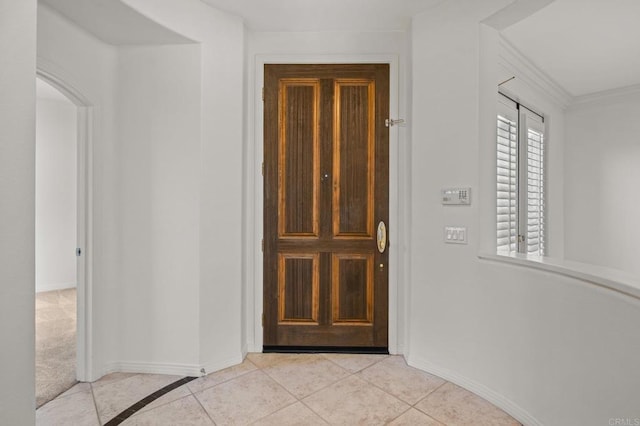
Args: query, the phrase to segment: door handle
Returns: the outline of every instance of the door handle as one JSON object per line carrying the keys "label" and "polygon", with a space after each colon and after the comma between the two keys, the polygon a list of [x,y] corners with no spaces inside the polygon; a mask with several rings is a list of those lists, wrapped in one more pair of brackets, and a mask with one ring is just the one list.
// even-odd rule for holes
{"label": "door handle", "polygon": [[377,228],[377,246],[378,250],[380,253],[384,253],[386,249],[387,243],[387,230],[384,221],[380,221]]}

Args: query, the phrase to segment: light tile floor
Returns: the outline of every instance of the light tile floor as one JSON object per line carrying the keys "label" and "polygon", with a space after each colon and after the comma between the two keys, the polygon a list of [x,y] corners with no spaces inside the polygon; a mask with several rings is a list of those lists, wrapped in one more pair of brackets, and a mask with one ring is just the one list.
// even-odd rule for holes
{"label": "light tile floor", "polygon": [[[164,395],[126,420],[122,425],[328,425],[454,425],[495,426],[520,424],[504,412],[481,398],[443,379],[410,367],[401,356],[331,354],[249,354],[243,363],[192,381]],[[114,373],[92,383],[80,383],[36,411],[37,425],[102,425],[130,406],[159,389],[180,378],[176,376]]]}

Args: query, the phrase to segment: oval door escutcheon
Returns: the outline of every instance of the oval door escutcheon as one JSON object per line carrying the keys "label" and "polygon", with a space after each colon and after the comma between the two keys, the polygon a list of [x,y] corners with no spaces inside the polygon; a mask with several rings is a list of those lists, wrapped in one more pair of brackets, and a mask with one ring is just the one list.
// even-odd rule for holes
{"label": "oval door escutcheon", "polygon": [[380,221],[377,228],[377,247],[380,253],[384,253],[385,250],[387,245],[387,232],[385,223],[382,221]]}

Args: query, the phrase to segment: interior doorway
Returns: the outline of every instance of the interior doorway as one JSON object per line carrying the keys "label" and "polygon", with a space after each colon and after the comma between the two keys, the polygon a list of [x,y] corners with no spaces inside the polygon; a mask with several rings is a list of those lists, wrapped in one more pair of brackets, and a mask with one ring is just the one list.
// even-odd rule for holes
{"label": "interior doorway", "polygon": [[90,243],[90,235],[87,231],[90,217],[89,202],[90,164],[88,160],[90,151],[91,108],[84,98],[57,78],[44,70],[38,69],[36,81],[37,93],[36,108],[36,396],[38,407],[78,381],[86,381],[90,376],[90,312],[89,258],[85,254]]}
{"label": "interior doorway", "polygon": [[77,273],[75,253],[77,234],[77,107],[62,93],[42,79],[36,79],[36,279],[36,406],[41,406],[76,383],[77,297]]}
{"label": "interior doorway", "polygon": [[388,352],[388,253],[386,246],[389,217],[389,131],[384,122],[389,116],[389,64],[277,65],[267,64],[264,71],[264,342],[264,351],[311,349]]}

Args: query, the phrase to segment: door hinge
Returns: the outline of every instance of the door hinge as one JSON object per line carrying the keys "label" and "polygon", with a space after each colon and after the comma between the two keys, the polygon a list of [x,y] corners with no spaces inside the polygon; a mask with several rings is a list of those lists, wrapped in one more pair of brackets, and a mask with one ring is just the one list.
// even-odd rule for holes
{"label": "door hinge", "polygon": [[262,239],[261,242],[261,247],[263,253],[264,251],[264,239]]}
{"label": "door hinge", "polygon": [[262,87],[262,101],[266,100],[265,99],[265,89],[266,88]]}
{"label": "door hinge", "polygon": [[385,119],[385,126],[387,127],[391,127],[395,125],[404,124],[406,120],[402,119],[398,119],[396,120],[392,119],[388,118],[390,119]]}
{"label": "door hinge", "polygon": [[262,313],[262,327],[264,327],[265,323],[265,315],[266,314]]}
{"label": "door hinge", "polygon": [[82,253],[82,249],[80,248],[76,248],[76,256],[79,257],[80,257]]}
{"label": "door hinge", "polygon": [[265,165],[263,161],[262,163],[261,169],[262,171],[262,176],[264,176],[265,172]]}

